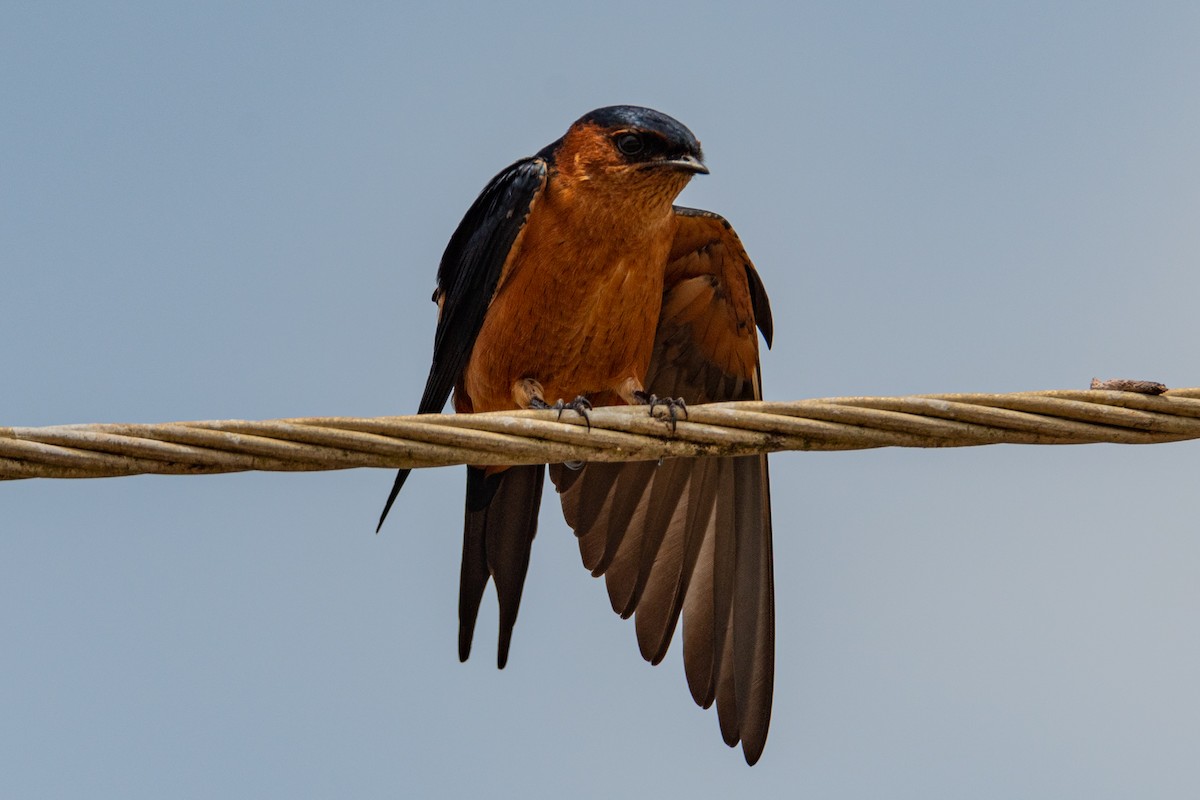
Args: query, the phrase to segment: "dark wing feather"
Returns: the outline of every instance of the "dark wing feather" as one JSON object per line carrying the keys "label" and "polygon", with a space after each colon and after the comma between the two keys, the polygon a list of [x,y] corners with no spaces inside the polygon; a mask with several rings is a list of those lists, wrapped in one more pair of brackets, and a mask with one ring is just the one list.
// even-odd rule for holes
{"label": "dark wing feather", "polygon": [[[772,698],[774,661],[773,579],[768,469],[765,455],[732,458],[670,459],[662,463],[588,464],[576,472],[554,464],[550,472],[561,495],[565,517],[578,536],[585,565],[595,574],[604,574],[614,610],[626,617],[634,613],[640,651],[653,664],[664,658],[681,614],[684,621],[684,662],[689,686],[696,702],[706,708],[716,700],[722,736],[732,746],[741,740],[748,763],[758,761],[767,736]],[[770,345],[772,322],[767,296],[734,231],[722,217],[706,212],[676,207],[678,230],[667,267],[662,311],[646,388],[659,396],[682,397],[692,403],[761,398],[756,326]]]}
{"label": "dark wing feather", "polygon": [[[457,381],[464,370],[510,253],[532,207],[545,185],[548,166],[544,157],[532,157],[518,161],[493,178],[468,210],[448,243],[439,267],[434,298],[439,304],[439,317],[435,334],[433,360],[417,413],[440,413]],[[401,469],[397,475],[380,517],[378,531],[407,478],[409,470]]]}

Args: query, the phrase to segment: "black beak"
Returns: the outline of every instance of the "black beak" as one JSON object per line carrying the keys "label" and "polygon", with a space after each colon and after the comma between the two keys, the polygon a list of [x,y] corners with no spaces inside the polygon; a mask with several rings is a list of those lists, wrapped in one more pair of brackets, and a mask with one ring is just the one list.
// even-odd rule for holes
{"label": "black beak", "polygon": [[686,154],[678,157],[661,161],[655,162],[655,166],[661,166],[668,167],[682,171],[698,174],[709,174],[709,170],[699,158],[690,154]]}

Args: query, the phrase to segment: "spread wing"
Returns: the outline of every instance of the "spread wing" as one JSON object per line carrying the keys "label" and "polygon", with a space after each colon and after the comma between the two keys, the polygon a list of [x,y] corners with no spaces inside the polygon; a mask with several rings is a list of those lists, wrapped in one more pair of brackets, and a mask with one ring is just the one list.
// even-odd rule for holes
{"label": "spread wing", "polygon": [[[626,618],[633,615],[641,654],[655,665],[664,658],[682,614],[685,670],[693,698],[704,708],[716,701],[722,736],[731,747],[741,741],[748,764],[756,763],[765,744],[772,702],[774,659],[774,618],[772,545],[767,458],[763,456],[672,459],[659,463],[587,464],[576,471],[559,464],[550,467],[568,523],[576,532],[585,566],[598,576],[604,574],[613,609]],[[682,397],[690,403],[761,398],[756,326],[770,346],[773,325],[766,293],[735,232],[723,218],[713,213],[677,207],[678,229],[667,267],[662,309],[646,389],[659,396]]]}
{"label": "spread wing", "polygon": [[[417,413],[440,413],[455,383],[465,367],[504,268],[532,207],[545,186],[548,162],[537,156],[518,161],[493,178],[468,210],[448,243],[439,267],[433,300],[439,304],[439,317],[435,334],[433,360]],[[410,470],[399,470],[379,521],[381,527]]]}

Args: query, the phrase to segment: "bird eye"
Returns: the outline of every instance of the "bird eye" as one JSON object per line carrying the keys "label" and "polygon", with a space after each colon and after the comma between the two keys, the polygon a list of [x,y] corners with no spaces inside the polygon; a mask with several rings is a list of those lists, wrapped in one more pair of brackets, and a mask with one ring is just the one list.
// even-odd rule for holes
{"label": "bird eye", "polygon": [[630,133],[626,133],[618,136],[615,141],[616,146],[621,153],[627,156],[635,156],[643,152],[645,148],[645,144],[642,138],[636,134]]}

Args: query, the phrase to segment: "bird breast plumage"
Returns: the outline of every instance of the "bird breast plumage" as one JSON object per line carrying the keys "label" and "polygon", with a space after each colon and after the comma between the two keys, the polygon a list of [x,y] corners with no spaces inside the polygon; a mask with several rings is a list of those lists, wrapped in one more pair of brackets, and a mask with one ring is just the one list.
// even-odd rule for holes
{"label": "bird breast plumage", "polygon": [[621,402],[615,394],[630,377],[641,386],[649,366],[654,338],[644,333],[655,329],[661,307],[665,265],[675,230],[668,205],[662,214],[647,214],[641,209],[600,204],[590,214],[578,197],[556,197],[550,192],[531,209],[530,219],[515,244],[468,362],[461,390],[473,411],[513,409],[512,385],[517,381],[531,378],[541,384],[549,403],[582,395],[601,405]]}

